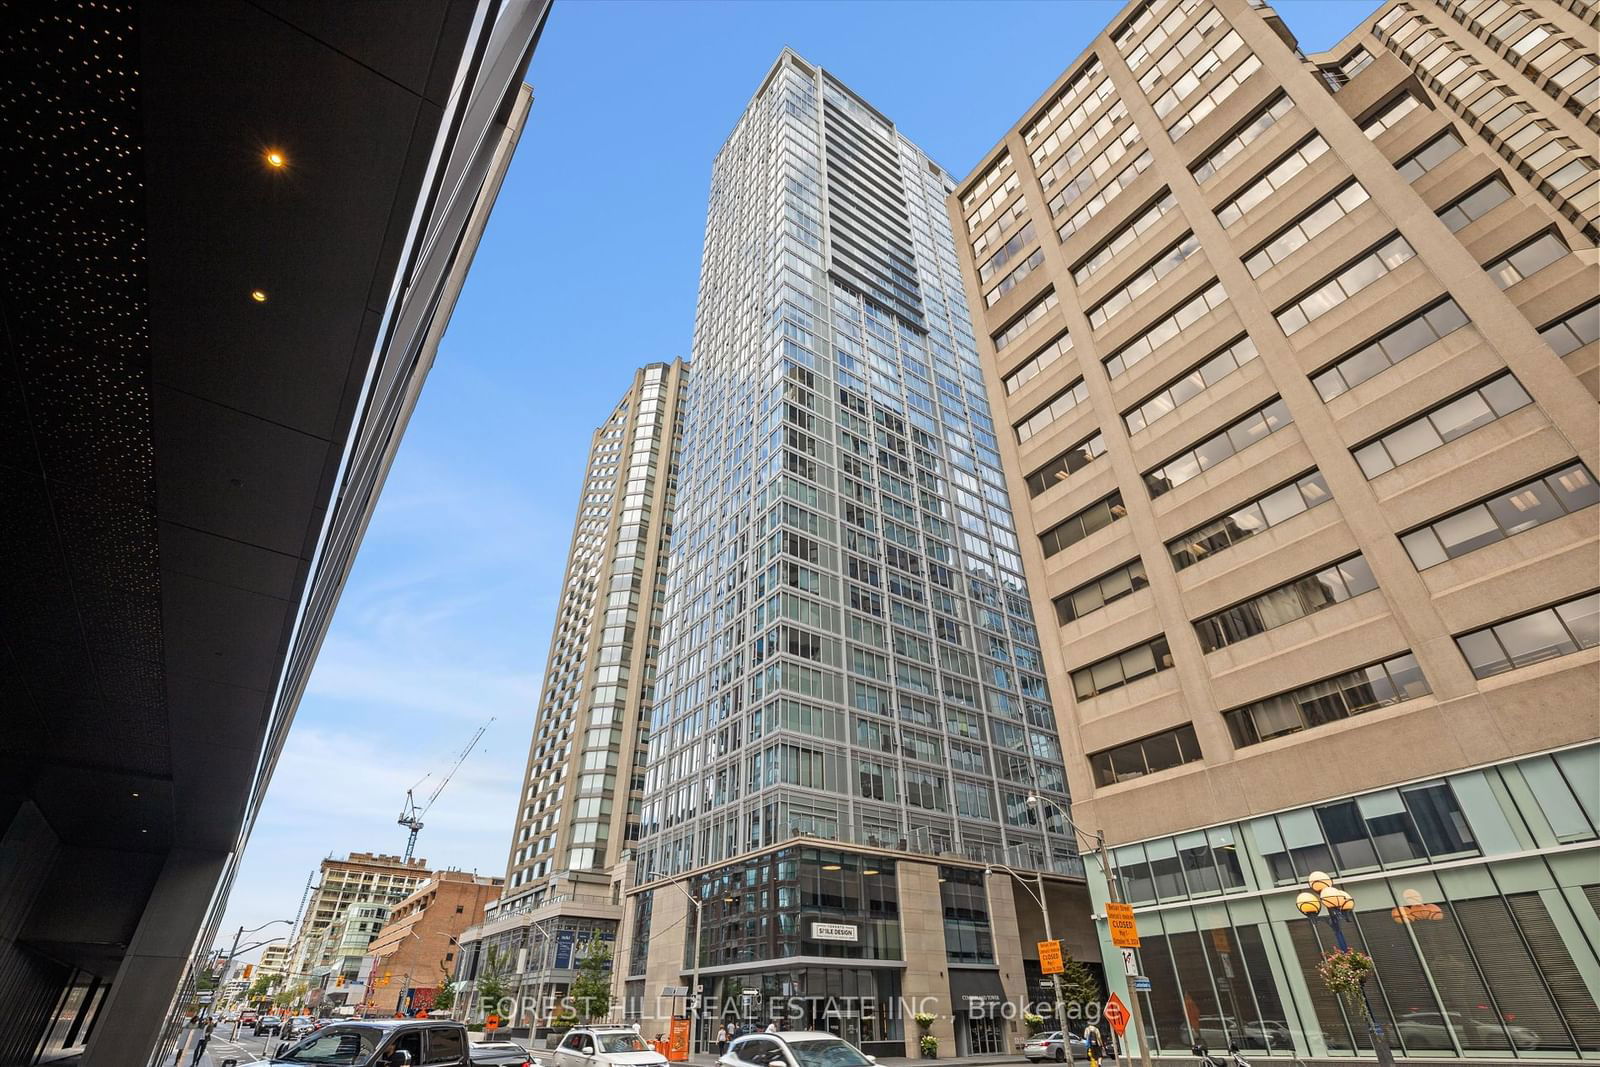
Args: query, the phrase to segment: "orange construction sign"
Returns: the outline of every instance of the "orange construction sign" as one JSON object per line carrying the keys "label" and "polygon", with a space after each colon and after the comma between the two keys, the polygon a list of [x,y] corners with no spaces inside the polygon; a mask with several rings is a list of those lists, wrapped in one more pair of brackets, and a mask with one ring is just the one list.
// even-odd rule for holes
{"label": "orange construction sign", "polygon": [[1060,940],[1049,940],[1037,942],[1041,973],[1048,975],[1064,973],[1064,964]]}
{"label": "orange construction sign", "polygon": [[1113,944],[1120,948],[1136,948],[1141,946],[1132,907],[1126,903],[1106,902],[1105,909],[1109,931]]}
{"label": "orange construction sign", "polygon": [[1119,1037],[1123,1036],[1130,1017],[1126,1006],[1116,994],[1112,992],[1105,1006],[1103,1014]]}

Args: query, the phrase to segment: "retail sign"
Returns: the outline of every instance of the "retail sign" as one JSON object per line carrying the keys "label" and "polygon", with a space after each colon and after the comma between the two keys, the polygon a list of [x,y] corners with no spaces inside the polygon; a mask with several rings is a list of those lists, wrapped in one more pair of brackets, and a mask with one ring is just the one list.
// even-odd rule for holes
{"label": "retail sign", "polygon": [[1129,1014],[1124,1002],[1113,992],[1107,1002],[1103,1011],[1103,1015],[1113,1028],[1118,1037],[1123,1036],[1129,1019]]}
{"label": "retail sign", "polygon": [[1062,955],[1061,944],[1059,940],[1048,940],[1037,942],[1041,973],[1049,975],[1064,973],[1064,964]]}
{"label": "retail sign", "polygon": [[1133,911],[1131,905],[1117,902],[1109,902],[1104,906],[1109,930],[1113,944],[1120,948],[1138,948],[1140,943]]}
{"label": "retail sign", "polygon": [[854,943],[859,940],[858,928],[856,924],[813,922],[811,926],[811,940],[823,941],[848,942]]}
{"label": "retail sign", "polygon": [[661,996],[667,998],[682,997],[688,995],[688,986],[668,985],[662,987]]}
{"label": "retail sign", "polygon": [[1139,992],[1149,992],[1151,989],[1151,981],[1149,977],[1143,976],[1133,976],[1134,991]]}

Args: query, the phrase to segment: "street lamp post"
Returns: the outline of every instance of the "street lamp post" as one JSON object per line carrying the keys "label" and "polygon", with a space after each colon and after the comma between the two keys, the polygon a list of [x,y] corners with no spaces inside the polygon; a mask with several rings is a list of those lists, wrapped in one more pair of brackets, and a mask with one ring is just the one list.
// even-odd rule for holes
{"label": "street lamp post", "polygon": [[695,929],[693,943],[693,953],[692,972],[689,1003],[694,1007],[690,1019],[691,1030],[690,1039],[691,1052],[697,1050],[699,1025],[702,1014],[701,992],[700,988],[701,940],[703,921],[703,902],[686,888],[680,880],[675,879],[669,882],[680,890],[695,910]]}
{"label": "street lamp post", "polygon": [[[246,951],[283,939],[277,937],[240,948],[240,941],[244,933],[255,933],[269,926],[281,923],[293,926],[293,920],[272,920],[257,927],[248,930],[241,926],[237,931],[228,955],[220,968],[218,993],[226,980],[227,968],[233,963],[239,951]],[[231,1039],[237,1039],[240,1023],[237,1014]]]}
{"label": "street lamp post", "polygon": [[[1042,912],[1045,937],[1046,941],[1054,941],[1051,926],[1049,911],[1045,895],[1045,883],[1041,872],[1035,871],[1035,880],[1037,891],[1028,887],[1027,880],[1012,868],[1002,864],[990,864],[985,867],[985,875],[992,873],[992,869],[997,868],[1009,874],[1021,884],[1038,903]],[[1053,983],[1055,1020],[1064,1033],[1066,1026],[1060,973],[1051,974]]]}
{"label": "street lamp post", "polygon": [[[1320,870],[1310,873],[1307,884],[1310,891],[1300,893],[1296,899],[1296,907],[1315,925],[1320,912],[1326,912],[1325,918],[1332,931],[1336,945],[1341,952],[1349,952],[1349,947],[1341,927],[1346,916],[1354,914],[1355,902],[1353,896],[1334,885],[1330,876]],[[1385,1067],[1392,1067],[1395,1063],[1385,1030],[1375,1013],[1364,983],[1361,987],[1362,999],[1377,1062]]]}

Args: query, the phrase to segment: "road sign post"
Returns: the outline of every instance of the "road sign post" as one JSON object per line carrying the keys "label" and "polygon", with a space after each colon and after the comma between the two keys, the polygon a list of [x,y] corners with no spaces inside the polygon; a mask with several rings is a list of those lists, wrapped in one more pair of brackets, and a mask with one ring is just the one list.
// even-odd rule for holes
{"label": "road sign post", "polygon": [[[1141,1005],[1135,989],[1134,978],[1137,968],[1128,964],[1129,954],[1140,945],[1132,907],[1120,901],[1119,881],[1110,863],[1103,832],[1096,832],[1096,851],[1106,883],[1108,899],[1106,909],[1109,931],[1116,946],[1124,950],[1125,967],[1130,973],[1124,978],[1130,1004],[1126,1005],[1113,993],[1111,1000],[1125,1009],[1131,1008],[1131,1019],[1134,1024],[1141,1067],[1152,1067],[1152,1063],[1147,1035],[1142,1019]],[[1126,1018],[1117,1031],[1120,1039],[1127,1022]]]}

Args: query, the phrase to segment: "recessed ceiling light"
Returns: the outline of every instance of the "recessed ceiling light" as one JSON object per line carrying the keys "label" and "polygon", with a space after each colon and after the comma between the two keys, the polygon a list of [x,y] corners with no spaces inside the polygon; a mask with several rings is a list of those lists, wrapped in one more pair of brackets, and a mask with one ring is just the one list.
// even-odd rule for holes
{"label": "recessed ceiling light", "polygon": [[136,791],[131,793],[131,797],[138,798],[141,794]]}
{"label": "recessed ceiling light", "polygon": [[145,829],[141,829],[141,834],[147,834],[149,830]]}
{"label": "recessed ceiling light", "polygon": [[287,161],[285,156],[280,152],[276,150],[269,150],[265,155],[265,159],[268,164],[275,168],[281,168],[286,166]]}
{"label": "recessed ceiling light", "polygon": [[842,869],[841,864],[825,864],[820,868],[825,871],[838,871]]}
{"label": "recessed ceiling light", "polygon": [[250,293],[250,297],[254,302],[263,303],[267,301],[268,297],[266,291],[259,289],[253,289]]}
{"label": "recessed ceiling light", "polygon": [[870,876],[877,875],[880,873],[877,869],[869,868],[863,870],[863,875]]}

